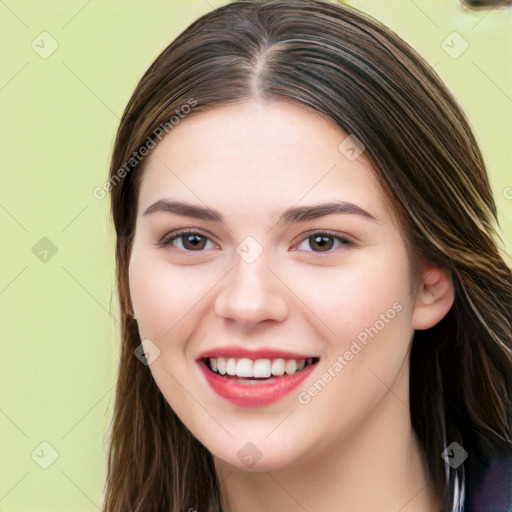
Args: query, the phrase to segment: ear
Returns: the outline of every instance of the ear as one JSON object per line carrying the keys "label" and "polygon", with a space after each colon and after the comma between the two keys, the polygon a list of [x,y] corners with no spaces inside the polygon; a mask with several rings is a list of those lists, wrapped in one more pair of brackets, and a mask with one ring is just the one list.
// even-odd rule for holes
{"label": "ear", "polygon": [[448,269],[433,266],[426,264],[421,271],[420,281],[416,296],[416,301],[413,309],[412,320],[412,327],[417,330],[423,330],[431,328],[439,322],[448,312],[453,304],[455,295],[451,273]]}

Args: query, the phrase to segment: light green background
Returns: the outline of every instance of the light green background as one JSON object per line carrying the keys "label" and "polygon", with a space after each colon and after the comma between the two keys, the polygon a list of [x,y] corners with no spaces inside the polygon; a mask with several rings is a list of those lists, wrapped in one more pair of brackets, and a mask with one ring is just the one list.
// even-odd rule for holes
{"label": "light green background", "polygon": [[[4,512],[26,511],[77,512],[99,510],[105,474],[106,442],[113,402],[119,342],[114,283],[113,233],[108,222],[108,199],[96,200],[91,191],[105,182],[116,128],[123,110],[141,74],[174,37],[200,15],[228,2],[208,0],[178,1],[34,1],[8,0],[0,3],[1,28],[4,57],[0,71],[1,149],[0,224],[3,250],[0,278],[0,303],[2,334],[0,417],[1,447],[0,510]],[[512,237],[512,156],[509,137],[512,132],[511,10],[472,14],[462,10],[456,0],[355,0],[347,2],[383,21],[419,51],[452,89],[468,116],[479,140],[499,206],[502,226],[510,250]],[[43,262],[31,250],[45,236],[57,247],[57,253]],[[446,54],[443,43],[460,50],[462,41],[451,35],[455,30],[470,46],[456,59]],[[44,60],[30,45],[49,50],[51,39],[40,40],[47,31],[58,44],[57,50]],[[52,449],[59,455],[46,470],[34,461],[50,463]]]}

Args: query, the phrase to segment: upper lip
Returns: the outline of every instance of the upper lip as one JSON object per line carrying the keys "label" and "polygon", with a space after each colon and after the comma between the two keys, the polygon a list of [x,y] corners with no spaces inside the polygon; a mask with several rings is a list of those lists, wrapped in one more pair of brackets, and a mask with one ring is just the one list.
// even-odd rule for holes
{"label": "upper lip", "polygon": [[298,360],[318,357],[311,354],[304,354],[293,352],[280,350],[272,348],[263,348],[255,350],[250,350],[244,347],[234,346],[226,346],[205,351],[200,355],[198,359],[202,359],[222,357],[241,358],[248,358],[253,360],[262,359],[275,359],[279,358],[286,359],[294,359]]}

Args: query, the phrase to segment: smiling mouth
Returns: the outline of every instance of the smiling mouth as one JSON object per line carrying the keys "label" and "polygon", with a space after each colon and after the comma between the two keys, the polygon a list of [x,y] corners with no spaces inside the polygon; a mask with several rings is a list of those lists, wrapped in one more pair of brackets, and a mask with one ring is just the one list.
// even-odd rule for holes
{"label": "smiling mouth", "polygon": [[235,381],[243,382],[247,384],[262,382],[270,382],[300,373],[310,366],[315,365],[320,358],[312,357],[301,359],[291,359],[277,358],[267,359],[263,358],[259,359],[219,357],[216,358],[202,358],[201,360],[209,371],[221,377]]}
{"label": "smiling mouth", "polygon": [[[233,351],[222,349],[218,351],[222,356],[212,353],[206,354],[197,361],[210,389],[222,398],[238,406],[247,407],[258,407],[272,404],[285,398],[311,375],[319,361],[319,357],[304,357],[298,354],[285,354],[270,350],[261,350],[259,356],[251,353],[252,357],[247,357],[247,351],[241,350],[235,347]],[[232,358],[230,352],[237,356]]]}

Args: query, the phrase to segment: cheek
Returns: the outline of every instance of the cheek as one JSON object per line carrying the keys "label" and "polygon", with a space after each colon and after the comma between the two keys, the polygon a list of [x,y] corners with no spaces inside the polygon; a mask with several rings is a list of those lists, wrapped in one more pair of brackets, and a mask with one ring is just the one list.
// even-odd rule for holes
{"label": "cheek", "polygon": [[192,283],[187,283],[186,287],[179,280],[180,273],[171,273],[169,265],[147,252],[137,251],[135,248],[130,261],[129,274],[129,283],[132,302],[138,325],[141,338],[155,338],[160,339],[174,325],[177,315],[185,309],[188,305],[187,297],[192,293],[191,287]]}
{"label": "cheek", "polygon": [[[360,334],[364,338],[365,329],[377,325],[377,329],[382,328],[382,314],[385,322],[387,332],[410,327],[410,307],[408,261],[404,251],[386,248],[375,253],[368,251],[364,257],[354,259],[354,263],[341,265],[337,268],[309,268],[299,279],[295,279],[294,290],[299,297],[303,298],[309,309],[303,311],[320,329],[325,338],[331,342],[326,349],[342,349]],[[409,333],[403,333],[406,339]],[[400,308],[400,315],[395,314]]]}
{"label": "cheek", "polygon": [[159,347],[160,354],[149,367],[153,379],[167,401],[179,418],[185,421],[188,428],[195,432],[201,432],[207,419],[204,411],[191,396],[187,390],[190,379],[189,356],[187,340],[191,338],[204,312],[202,299],[205,300],[208,292],[214,284],[210,270],[207,275],[196,267],[174,267],[161,255],[155,255],[147,251],[139,251],[135,250],[130,261],[129,274],[130,292],[141,340],[149,338]]}
{"label": "cheek", "polygon": [[208,296],[208,292],[214,285],[216,281],[213,270],[201,265],[176,267],[170,264],[162,254],[154,254],[149,251],[138,251],[134,248],[129,268],[129,281],[131,297],[141,339],[147,338],[154,339],[163,347],[168,346],[169,340],[183,340],[188,338],[198,321],[198,317],[203,313],[202,308]]}
{"label": "cheek", "polygon": [[162,275],[161,271],[157,262],[151,261],[146,255],[140,254],[135,248],[130,260],[129,273],[129,286],[133,308],[138,324],[141,338],[155,338],[163,326],[165,315],[165,310],[167,306],[172,306],[169,302],[171,296],[167,282],[166,275]]}
{"label": "cheek", "polygon": [[[315,286],[316,293],[307,295],[311,308],[334,332],[325,337],[325,358],[316,380],[310,387],[300,388],[299,403],[307,405],[311,430],[317,428],[325,433],[325,438],[338,435],[340,431],[355,428],[372,409],[381,401],[391,385],[403,371],[413,331],[411,325],[412,306],[409,295],[409,282],[408,261],[405,253],[396,249],[390,250],[386,249],[357,260],[357,264],[338,268],[335,272],[327,274]],[[401,398],[394,405],[400,412],[407,401],[406,395],[407,379],[403,378],[393,392]],[[325,427],[325,414],[334,407],[343,407],[343,414]]]}

